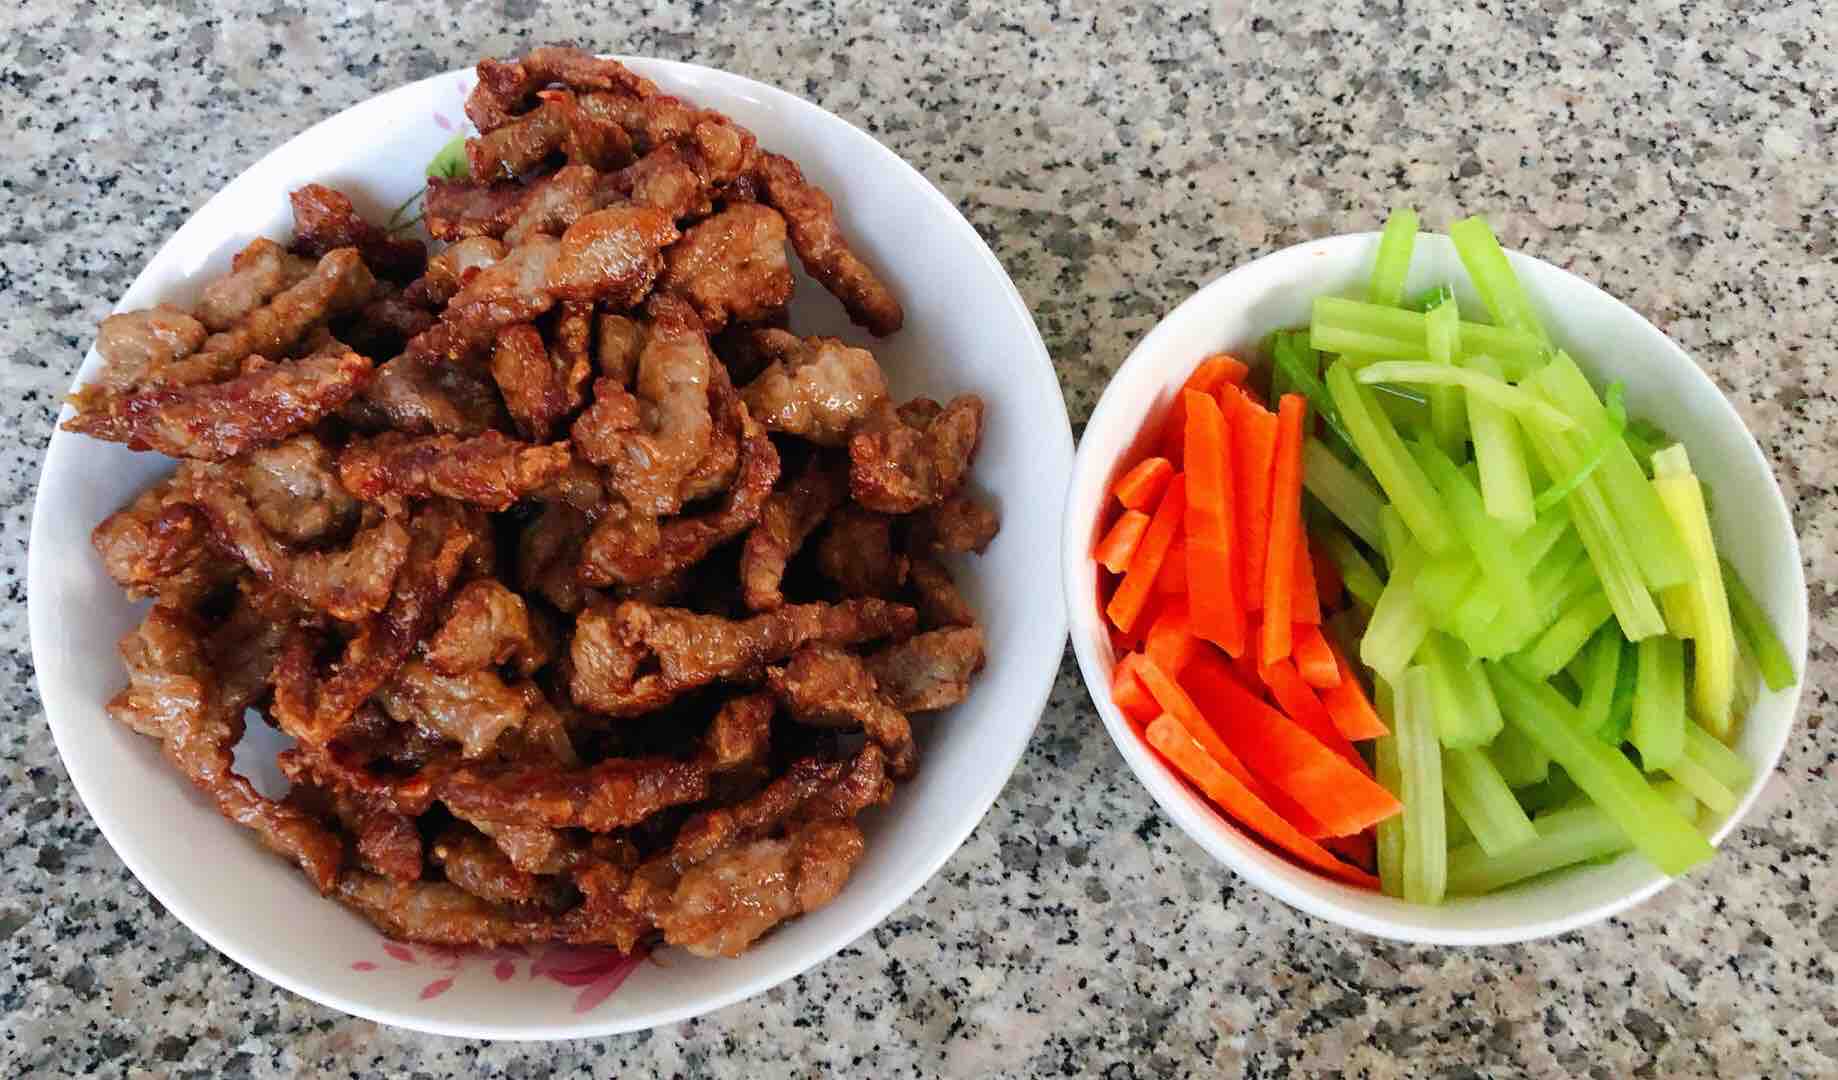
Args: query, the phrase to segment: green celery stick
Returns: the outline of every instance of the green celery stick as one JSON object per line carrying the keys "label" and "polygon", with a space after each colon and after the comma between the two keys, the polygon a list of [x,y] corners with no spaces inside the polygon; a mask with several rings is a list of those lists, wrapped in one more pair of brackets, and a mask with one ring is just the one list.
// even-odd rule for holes
{"label": "green celery stick", "polygon": [[1640,753],[1643,765],[1649,770],[1669,768],[1682,754],[1686,722],[1684,692],[1684,644],[1678,639],[1661,635],[1638,642],[1638,673],[1631,727],[1631,740]]}
{"label": "green celery stick", "polygon": [[[1403,862],[1405,843],[1403,814],[1395,814],[1378,823],[1376,830],[1376,854],[1382,892],[1400,899],[1403,895]],[[1376,781],[1395,796],[1401,796],[1404,787],[1396,735],[1385,735],[1374,740],[1374,767]],[[1375,707],[1386,724],[1395,732],[1395,696],[1389,684],[1382,679],[1374,679]]]}
{"label": "green celery stick", "polygon": [[1613,421],[1580,369],[1568,355],[1561,352],[1527,380],[1527,384],[1577,422],[1580,430],[1567,436],[1578,447],[1606,437],[1608,445],[1604,458],[1592,478],[1607,498],[1611,509],[1625,534],[1639,539],[1634,552],[1648,587],[1658,589],[1680,584],[1689,578],[1692,566],[1678,527],[1666,513],[1652,484],[1623,441],[1613,433]]}
{"label": "green celery stick", "polygon": [[1392,505],[1386,504],[1380,511],[1380,529],[1383,543],[1379,550],[1386,560],[1388,569],[1387,578],[1395,572],[1404,555],[1416,546],[1402,517]]}
{"label": "green celery stick", "polygon": [[[1570,527],[1567,513],[1561,507],[1537,518],[1532,528],[1514,540],[1514,551],[1521,565],[1542,568],[1548,561],[1558,563],[1549,580],[1555,581],[1572,562],[1585,557],[1580,541]],[[1469,582],[1469,590],[1451,615],[1441,620],[1453,628],[1449,631],[1466,643],[1487,637],[1487,630],[1500,613],[1497,599],[1488,591],[1479,587],[1478,570]],[[1536,569],[1532,578],[1534,595],[1537,595],[1540,578]],[[1561,548],[1563,555],[1555,559],[1550,553]],[[1440,613],[1432,612],[1433,618],[1441,618]]]}
{"label": "green celery stick", "polygon": [[1359,538],[1376,549],[1383,545],[1378,523],[1379,510],[1384,506],[1384,497],[1359,471],[1343,462],[1318,439],[1305,439],[1302,454],[1304,487]]}
{"label": "green celery stick", "polygon": [[1701,487],[1683,445],[1675,444],[1653,455],[1655,474],[1650,482],[1683,541],[1690,568],[1688,579],[1674,589],[1684,589],[1693,635],[1692,705],[1694,714],[1713,732],[1725,736],[1733,726],[1732,703],[1734,697],[1735,641],[1732,617]]}
{"label": "green celery stick", "polygon": [[1754,655],[1762,676],[1770,690],[1779,691],[1793,685],[1796,678],[1792,662],[1767,615],[1734,568],[1725,560],[1721,560],[1727,600],[1736,626],[1746,640]]}
{"label": "green celery stick", "polygon": [[1349,593],[1368,607],[1376,605],[1384,587],[1374,568],[1358,550],[1351,540],[1336,529],[1326,529],[1312,534],[1322,545],[1334,562]]}
{"label": "green celery stick", "polygon": [[1736,654],[1731,712],[1732,718],[1740,718],[1747,715],[1759,699],[1762,687],[1762,677],[1756,658],[1745,637],[1739,631],[1736,635]]}
{"label": "green celery stick", "polygon": [[1605,595],[1596,589],[1574,600],[1550,626],[1546,628],[1529,649],[1514,656],[1511,661],[1529,678],[1540,680],[1551,679],[1568,664],[1602,625],[1610,621],[1613,613]]}
{"label": "green celery stick", "polygon": [[[1362,366],[1366,359],[1425,360],[1428,355],[1426,314],[1338,297],[1320,297],[1314,301],[1309,331],[1312,347],[1320,351],[1364,358],[1354,366]],[[1462,360],[1474,355],[1490,355],[1500,362],[1507,378],[1517,380],[1546,363],[1548,346],[1536,337],[1506,328],[1465,321],[1459,327]]]}
{"label": "green celery stick", "polygon": [[1446,769],[1445,765],[1445,802],[1444,813],[1448,847],[1451,851],[1460,846],[1473,842],[1473,834],[1454,806],[1447,798]]}
{"label": "green celery stick", "polygon": [[1463,748],[1485,746],[1501,731],[1503,722],[1491,689],[1475,662],[1459,642],[1441,632],[1431,632],[1417,651],[1417,661],[1429,671],[1435,699],[1438,736],[1445,746]]}
{"label": "green celery stick", "polygon": [[1677,875],[1710,858],[1715,852],[1690,821],[1653,788],[1623,754],[1577,729],[1575,711],[1552,687],[1531,682],[1506,665],[1488,665],[1487,669],[1508,724],[1526,734],[1549,754],[1608,817],[1628,833],[1637,848],[1665,874]]}
{"label": "green celery stick", "polygon": [[1617,382],[1610,385],[1606,409],[1611,425],[1611,430],[1600,433],[1582,456],[1582,464],[1568,476],[1556,481],[1539,493],[1534,502],[1537,513],[1560,504],[1579,486],[1592,476],[1601,463],[1607,459],[1610,450],[1626,423],[1623,385]]}
{"label": "green celery stick", "polygon": [[1505,611],[1498,597],[1491,590],[1479,589],[1463,603],[1456,613],[1457,634],[1479,658],[1499,660],[1533,638],[1561,613],[1562,607],[1572,595],[1594,585],[1594,574],[1579,538],[1568,532],[1536,565],[1529,580],[1534,600],[1532,610],[1516,613]]}
{"label": "green celery stick", "polygon": [[1504,612],[1510,614],[1531,611],[1533,596],[1527,576],[1529,568],[1521,564],[1504,527],[1487,513],[1481,496],[1466,475],[1438,450],[1426,443],[1413,444],[1422,464],[1442,497],[1458,533],[1479,566],[1485,586],[1498,596]]}
{"label": "green celery stick", "polygon": [[1687,723],[1684,733],[1684,755],[1709,773],[1728,789],[1739,792],[1747,789],[1753,777],[1753,770],[1747,761],[1716,737],[1695,723]]}
{"label": "green celery stick", "polygon": [[1408,299],[1403,305],[1406,309],[1417,312],[1426,313],[1445,301],[1454,298],[1454,289],[1445,283],[1423,291]]}
{"label": "green celery stick", "polygon": [[[1646,586],[1634,548],[1634,541],[1623,532],[1598,484],[1599,477],[1591,476],[1577,486],[1568,499],[1572,520],[1594,566],[1626,638],[1633,641],[1666,631],[1664,620]],[[1531,426],[1522,430],[1550,476],[1564,476],[1575,470],[1580,462],[1580,453],[1565,435]]]}
{"label": "green celery stick", "polygon": [[1514,539],[1514,551],[1522,566],[1535,567],[1541,564],[1550,552],[1562,546],[1580,555],[1582,551],[1580,540],[1571,529],[1567,511],[1561,506],[1537,515],[1529,529]]}
{"label": "green celery stick", "polygon": [[1532,816],[1581,801],[1586,804],[1587,800],[1561,767],[1551,766],[1543,780],[1538,783],[1521,788],[1515,792],[1515,796],[1526,813]]}
{"label": "green celery stick", "polygon": [[1458,386],[1470,397],[1485,397],[1525,421],[1558,432],[1566,432],[1578,426],[1571,417],[1541,398],[1518,387],[1469,367],[1440,365],[1435,363],[1387,360],[1362,367],[1357,374],[1358,382],[1367,385],[1385,382],[1432,386]]}
{"label": "green celery stick", "polygon": [[[1516,420],[1509,412],[1490,400],[1476,396],[1467,402],[1467,415],[1475,450],[1475,458],[1480,471],[1481,488],[1488,513],[1505,525],[1510,533],[1517,534],[1530,527],[1536,518],[1525,454]],[[1501,368],[1491,357],[1478,357],[1469,362],[1474,370],[1491,377],[1500,378]]]}
{"label": "green celery stick", "polygon": [[1598,630],[1581,655],[1579,681],[1583,691],[1579,711],[1585,730],[1599,732],[1607,726],[1619,674],[1624,641],[1617,627],[1605,626]]}
{"label": "green celery stick", "polygon": [[1429,631],[1428,620],[1415,594],[1415,580],[1421,571],[1427,556],[1414,541],[1407,537],[1398,541],[1402,551],[1376,604],[1360,646],[1361,661],[1388,681],[1397,680]]}
{"label": "green celery stick", "polygon": [[[1354,444],[1341,419],[1336,405],[1319,376],[1321,357],[1310,345],[1306,330],[1279,335],[1287,342],[1287,348],[1276,350],[1273,355],[1276,370],[1284,373],[1290,390],[1301,393],[1308,399],[1310,409],[1319,415],[1331,434],[1351,452]],[[1272,400],[1279,400],[1281,395],[1273,389]]]}
{"label": "green celery stick", "polygon": [[1470,365],[1479,357],[1488,357],[1500,365],[1502,378],[1517,382],[1546,363],[1549,353],[1548,349],[1534,337],[1507,328],[1463,321],[1460,328],[1461,364]]}
{"label": "green celery stick", "polygon": [[1597,737],[1607,745],[1619,747],[1627,741],[1631,727],[1634,701],[1638,682],[1638,645],[1623,640],[1615,687],[1612,698],[1607,723],[1596,731]]}
{"label": "green celery stick", "polygon": [[[1461,388],[1453,385],[1430,386],[1426,395],[1429,400],[1432,432],[1437,442],[1446,453],[1456,457],[1463,453],[1468,433],[1467,413]],[[1459,352],[1459,316],[1456,302],[1452,299],[1427,313],[1427,349],[1429,363],[1452,367]]]}
{"label": "green celery stick", "polygon": [[1726,815],[1734,811],[1738,802],[1737,795],[1723,785],[1707,770],[1686,755],[1681,755],[1674,763],[1663,771],[1692,794],[1695,799],[1715,814]]}
{"label": "green celery stick", "polygon": [[1447,844],[1441,750],[1435,731],[1433,696],[1428,671],[1419,666],[1407,669],[1396,689],[1394,728],[1401,775],[1399,798],[1404,807],[1403,897],[1410,902],[1428,904],[1440,903],[1445,892]]}
{"label": "green celery stick", "polygon": [[1392,211],[1385,223],[1368,290],[1368,300],[1375,304],[1396,307],[1402,304],[1405,284],[1409,271],[1414,243],[1419,226],[1418,215],[1410,208],[1399,208]]}
{"label": "green celery stick", "polygon": [[1421,576],[1418,585],[1424,603],[1434,619],[1440,615],[1451,616],[1453,612],[1480,583],[1480,573],[1477,564],[1464,553],[1457,556],[1449,556],[1428,565]]}
{"label": "green celery stick", "polygon": [[1507,257],[1485,219],[1479,215],[1457,221],[1450,226],[1449,234],[1474,286],[1497,325],[1514,329],[1534,336],[1543,343],[1549,339]]}
{"label": "green celery stick", "polygon": [[1417,392],[1398,386],[1382,385],[1375,388],[1375,399],[1390,418],[1395,428],[1402,429],[1421,429],[1429,424],[1429,408],[1427,399]]}
{"label": "green celery stick", "polygon": [[[1586,805],[1544,814],[1532,821],[1538,838],[1501,856],[1490,856],[1476,843],[1449,852],[1449,894],[1454,895],[1481,895],[1548,872],[1626,852],[1633,846],[1628,834],[1614,818],[1596,806]],[[1660,804],[1670,813],[1684,820],[1694,811],[1693,797],[1677,784],[1662,784],[1655,789]]]}
{"label": "green celery stick", "polygon": [[1635,457],[1636,461],[1649,476],[1651,475],[1650,459],[1652,454],[1661,448],[1675,441],[1659,426],[1643,418],[1635,418],[1630,420],[1623,434],[1623,440]]}
{"label": "green celery stick", "polygon": [[[1512,787],[1519,788],[1543,782],[1548,778],[1551,761],[1550,755],[1513,726],[1507,724],[1486,750],[1502,775]],[[1483,672],[1488,671],[1488,665],[1483,664]]]}
{"label": "green celery stick", "polygon": [[1510,788],[1485,753],[1476,748],[1444,748],[1443,755],[1444,782],[1449,799],[1481,848],[1490,856],[1498,856],[1537,839],[1538,834]]}
{"label": "green celery stick", "polygon": [[1357,383],[1350,367],[1338,361],[1328,370],[1327,385],[1353,438],[1356,449],[1415,538],[1430,555],[1441,555],[1453,548],[1456,536],[1433,486],[1407,450],[1385,412],[1377,405],[1370,391]]}

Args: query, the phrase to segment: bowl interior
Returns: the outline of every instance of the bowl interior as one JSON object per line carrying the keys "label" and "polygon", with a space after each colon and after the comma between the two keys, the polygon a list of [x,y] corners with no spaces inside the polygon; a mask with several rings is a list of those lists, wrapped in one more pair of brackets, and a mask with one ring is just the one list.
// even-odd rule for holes
{"label": "bowl interior", "polygon": [[[1363,931],[1413,941],[1459,944],[1501,943],[1556,933],[1611,914],[1656,892],[1668,881],[1638,855],[1551,876],[1496,894],[1428,908],[1342,886],[1302,870],[1251,840],[1190,791],[1130,730],[1106,693],[1115,659],[1096,601],[1098,581],[1091,558],[1112,478],[1149,421],[1163,415],[1183,379],[1202,356],[1221,349],[1253,353],[1271,330],[1306,324],[1315,296],[1361,294],[1378,244],[1376,232],[1308,242],[1259,259],[1212,282],[1175,310],[1142,341],[1108,387],[1083,434],[1068,500],[1063,565],[1075,651],[1108,730],[1126,759],[1167,813],[1208,852],[1257,884],[1303,910]],[[1511,252],[1512,261],[1554,339],[1598,382],[1625,382],[1630,415],[1652,418],[1685,443],[1695,467],[1714,495],[1713,526],[1720,549],[1750,584],[1803,672],[1808,610],[1798,546],[1788,511],[1764,456],[1730,404],[1684,352],[1635,312],[1579,277],[1529,256]],[[1736,748],[1757,772],[1735,813],[1716,824],[1719,841],[1754,801],[1791,730],[1800,689],[1763,695],[1743,725]],[[1446,236],[1423,235],[1417,244],[1409,289],[1456,281],[1459,302],[1469,311],[1483,311]]]}
{"label": "bowl interior", "polygon": [[[117,852],[159,900],[213,945],[264,977],[329,1005],[379,1021],[441,1033],[500,1038],[567,1037],[633,1030],[705,1012],[788,979],[858,937],[911,895],[962,842],[1004,784],[1035,725],[1063,652],[1066,625],[1052,566],[1037,557],[1060,537],[1063,485],[1073,457],[1070,430],[1050,361],[1025,306],[992,254],[947,200],[899,158],[854,127],[809,103],[741,77],[690,65],[633,59],[630,64],[674,93],[731,115],[829,190],[853,244],[888,280],[907,308],[906,330],[874,343],[849,326],[838,305],[815,285],[801,281],[794,327],[871,345],[900,395],[979,392],[989,408],[974,483],[1001,509],[1003,530],[986,555],[956,568],[988,636],[989,666],[963,707],[916,720],[924,765],[891,806],[865,820],[869,850],[843,893],[830,905],[779,930],[738,961],[701,961],[671,952],[668,965],[643,964],[613,997],[582,1012],[578,989],[522,976],[503,986],[484,968],[434,971],[425,952],[405,960],[385,954],[378,932],[338,905],[315,895],[299,874],[220,817],[163,762],[154,744],[107,719],[102,706],[124,680],[114,643],[140,616],[105,576],[87,541],[90,529],[173,463],[58,431],[48,448],[35,514],[29,565],[30,623],[40,689],[61,756],[87,807]],[[365,212],[382,216],[421,186],[426,162],[460,128],[471,72],[436,76],[372,99],[317,125],[270,153],[210,201],[159,251],[120,303],[124,309],[189,299],[255,234],[284,238],[292,228],[286,193],[311,180],[347,190]],[[261,758],[275,745],[269,737],[238,752],[260,783],[279,783]],[[435,997],[422,996],[432,981],[452,977]],[[92,351],[78,381],[99,364]]]}

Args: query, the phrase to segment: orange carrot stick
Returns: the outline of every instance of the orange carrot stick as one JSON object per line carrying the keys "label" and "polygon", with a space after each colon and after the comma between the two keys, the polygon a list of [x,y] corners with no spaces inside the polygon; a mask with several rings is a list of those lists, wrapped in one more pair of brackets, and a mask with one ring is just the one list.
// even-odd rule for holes
{"label": "orange carrot stick", "polygon": [[1236,517],[1244,568],[1246,610],[1251,613],[1262,609],[1270,518],[1271,488],[1278,424],[1278,418],[1254,402],[1238,388],[1229,386],[1221,389],[1220,399],[1232,403],[1227,413],[1234,444],[1235,491],[1241,512]]}
{"label": "orange carrot stick", "polygon": [[1155,583],[1155,591],[1159,594],[1180,597],[1185,604],[1189,581],[1187,556],[1188,542],[1178,533],[1167,552]]}
{"label": "orange carrot stick", "polygon": [[1183,391],[1198,391],[1211,396],[1224,384],[1242,385],[1249,372],[1248,366],[1227,353],[1214,353],[1202,360],[1183,386]]}
{"label": "orange carrot stick", "polygon": [[1300,536],[1295,551],[1294,576],[1292,582],[1292,621],[1297,624],[1319,625],[1321,618],[1321,609],[1313,563],[1304,534]]}
{"label": "orange carrot stick", "polygon": [[1327,710],[1289,659],[1262,668],[1262,677],[1282,712],[1322,744],[1368,775],[1372,772],[1353,746],[1334,726]]}
{"label": "orange carrot stick", "polygon": [[1340,673],[1340,680],[1337,686],[1325,690],[1319,695],[1336,728],[1348,739],[1364,740],[1389,734],[1389,730],[1368,699],[1357,675],[1339,648],[1328,642]]}
{"label": "orange carrot stick", "polygon": [[1301,677],[1309,686],[1319,689],[1330,689],[1339,685],[1341,674],[1337,661],[1318,624],[1297,623],[1294,629],[1294,660]]}
{"label": "orange carrot stick", "polygon": [[1161,710],[1137,673],[1143,659],[1142,653],[1129,653],[1119,660],[1113,672],[1112,683],[1113,700],[1124,714],[1138,724],[1146,724],[1160,714]]}
{"label": "orange carrot stick", "polygon": [[1175,471],[1171,461],[1162,457],[1151,457],[1145,459],[1127,471],[1114,485],[1113,492],[1126,508],[1146,512],[1153,508],[1162,497]]}
{"label": "orange carrot stick", "polygon": [[[1267,705],[1237,683],[1224,659],[1203,653],[1190,663],[1181,684],[1230,750],[1260,781],[1290,797],[1332,835],[1350,835],[1398,813],[1402,808],[1396,797],[1283,713]],[[1165,708],[1167,704],[1154,680],[1145,675],[1145,681]]]}
{"label": "orange carrot stick", "polygon": [[1188,464],[1186,514],[1188,595],[1194,633],[1236,656],[1245,652],[1245,622],[1234,549],[1234,482],[1229,435],[1216,400],[1204,393],[1190,389],[1183,394],[1187,416],[1184,456]]}
{"label": "orange carrot stick", "polygon": [[1290,653],[1294,602],[1294,582],[1300,533],[1300,456],[1306,406],[1303,396],[1286,393],[1279,404],[1276,450],[1271,477],[1270,522],[1263,594],[1264,617],[1259,660],[1266,665],[1287,657]]}
{"label": "orange carrot stick", "polygon": [[1145,733],[1148,743],[1205,797],[1248,832],[1306,864],[1352,885],[1375,890],[1379,881],[1369,873],[1342,862],[1259,799],[1252,789],[1216,762],[1179,722],[1165,715],[1152,720]]}
{"label": "orange carrot stick", "polygon": [[1107,615],[1116,626],[1127,633],[1131,632],[1149,597],[1170,545],[1183,521],[1185,508],[1184,483],[1179,476],[1169,481],[1149,526],[1130,563],[1129,567],[1107,607]]}
{"label": "orange carrot stick", "polygon": [[1205,645],[1193,632],[1188,606],[1183,602],[1172,600],[1159,613],[1145,636],[1144,654],[1162,670],[1176,679]]}
{"label": "orange carrot stick", "polygon": [[1375,831],[1370,829],[1350,836],[1323,839],[1322,846],[1342,859],[1364,871],[1370,872],[1376,870],[1376,840]]}
{"label": "orange carrot stick", "polygon": [[1323,552],[1320,547],[1311,541],[1309,547],[1311,563],[1315,578],[1320,607],[1331,610],[1340,608],[1344,597],[1344,585],[1335,562]]}
{"label": "orange carrot stick", "polygon": [[1121,573],[1125,571],[1151,521],[1149,514],[1137,510],[1126,510],[1109,529],[1094,551],[1094,559],[1112,573]]}

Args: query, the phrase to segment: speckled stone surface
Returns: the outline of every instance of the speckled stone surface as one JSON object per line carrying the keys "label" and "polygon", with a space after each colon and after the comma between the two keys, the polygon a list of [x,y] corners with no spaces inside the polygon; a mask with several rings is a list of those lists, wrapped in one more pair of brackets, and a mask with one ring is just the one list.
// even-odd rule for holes
{"label": "speckled stone surface", "polygon": [[[533,3],[101,4],[32,0],[0,16],[0,575],[0,702],[0,1074],[465,1076],[1349,1075],[1829,1076],[1837,1073],[1838,817],[1831,795],[1838,500],[1830,331],[1838,296],[1834,24],[1818,3],[1628,4],[1605,0],[1481,5],[1319,4],[1010,2],[573,4],[552,13]],[[1799,728],[1765,804],[1710,869],[1610,923],[1524,947],[1445,952],[1376,943],[1294,913],[1212,864],[1158,813],[1107,740],[1069,660],[1020,770],[965,848],[885,925],[796,982],[704,1018],[640,1035],[560,1045],[489,1044],[419,1036],[351,1019],[283,992],[226,961],[151,901],[96,833],[58,763],[34,688],[25,624],[24,555],[38,465],[55,409],[96,323],[158,244],[216,189],[291,132],[402,81],[552,39],[712,64],[791,89],[864,126],[939,184],[987,237],[1034,308],[1078,427],[1135,338],[1199,284],[1242,260],[1307,237],[1373,227],[1391,201],[1408,199],[1439,223],[1461,208],[1488,210],[1508,241],[1590,277],[1652,317],[1708,367],[1778,464],[1814,581],[1813,659]]]}

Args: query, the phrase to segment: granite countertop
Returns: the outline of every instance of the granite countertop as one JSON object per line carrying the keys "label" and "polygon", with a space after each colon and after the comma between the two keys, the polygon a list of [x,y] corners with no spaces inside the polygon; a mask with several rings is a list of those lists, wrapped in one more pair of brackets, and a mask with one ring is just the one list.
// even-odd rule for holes
{"label": "granite countertop", "polygon": [[[1834,28],[1816,3],[1662,5],[1598,0],[1487,5],[1516,15],[1333,1],[1308,5],[1010,2],[590,4],[442,4],[155,5],[29,1],[0,19],[0,375],[5,390],[0,449],[0,702],[0,1075],[549,1075],[553,1073],[744,1077],[837,1075],[1832,1075],[1837,1072],[1838,814],[1828,788],[1838,733],[1826,720],[1834,674],[1838,456],[1828,334],[1838,302]],[[984,824],[930,884],[878,929],[795,982],[701,1019],[634,1036],[552,1045],[487,1044],[422,1036],[352,1019],[282,991],[226,961],[151,900],[91,825],[57,759],[34,687],[23,600],[27,521],[55,407],[101,316],[157,246],[209,195],[287,135],[383,89],[448,68],[555,40],[711,64],[791,89],[865,127],[941,186],[991,243],[1037,314],[1077,428],[1137,336],[1199,284],[1244,259],[1308,237],[1374,227],[1392,201],[1414,202],[1433,223],[1485,209],[1508,240],[1598,282],[1654,319],[1708,367],[1778,465],[1813,581],[1812,664],[1799,727],[1762,805],[1709,869],[1609,923],[1527,946],[1456,951],[1381,944],[1295,913],[1213,864],[1160,815],[1109,743],[1068,657],[1030,750]]]}

